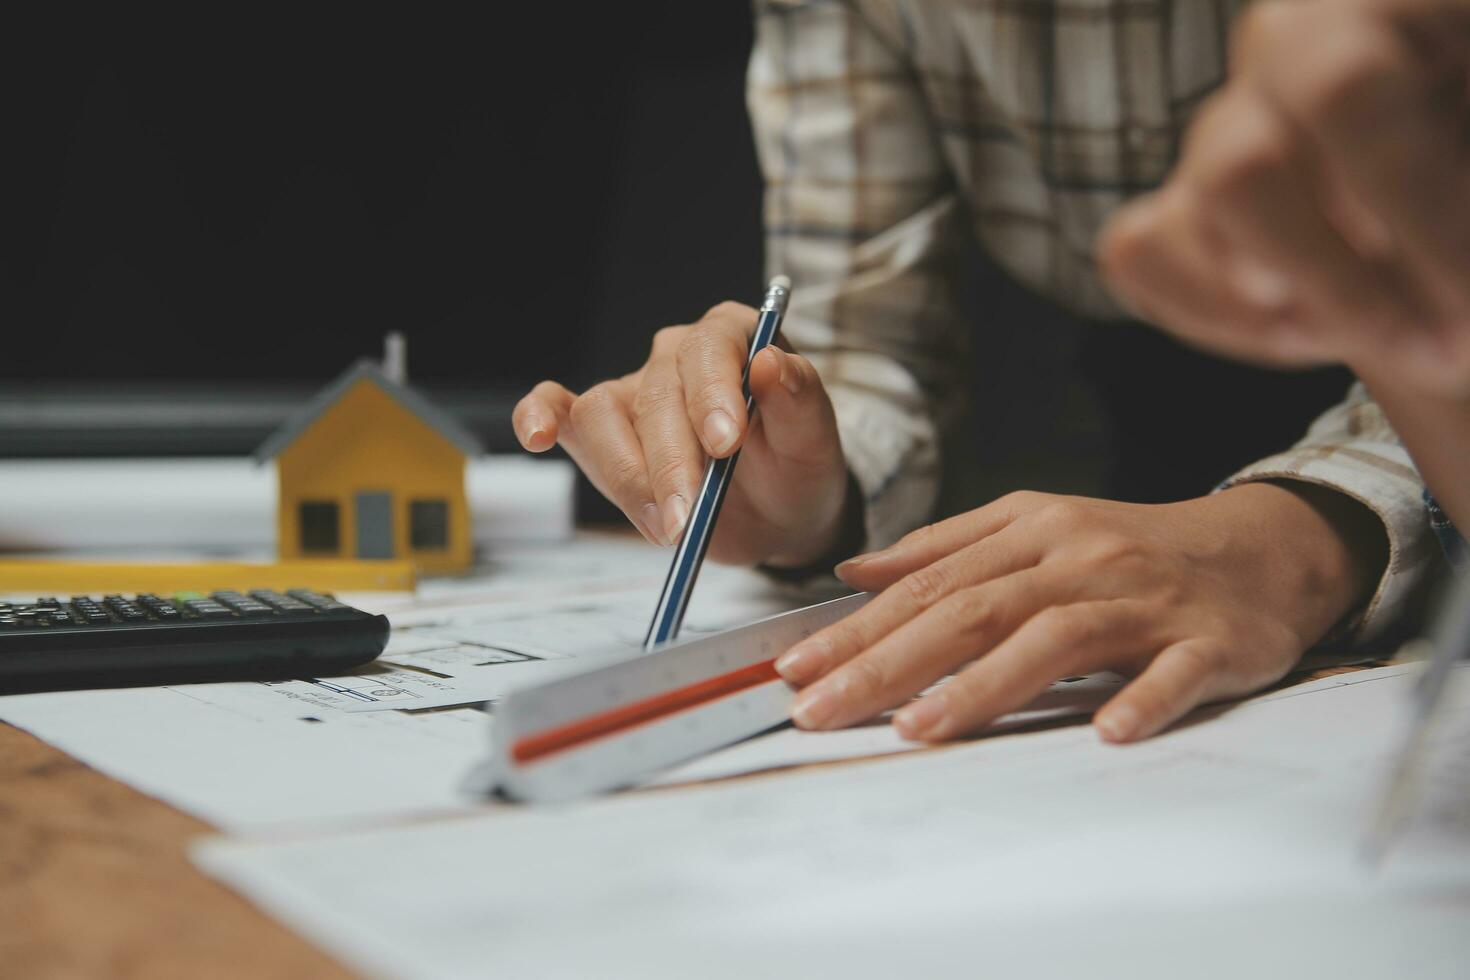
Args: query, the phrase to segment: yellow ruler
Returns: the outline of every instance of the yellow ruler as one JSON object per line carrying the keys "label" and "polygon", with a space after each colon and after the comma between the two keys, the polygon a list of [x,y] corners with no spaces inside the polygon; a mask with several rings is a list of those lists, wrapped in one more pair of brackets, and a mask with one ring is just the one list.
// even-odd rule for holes
{"label": "yellow ruler", "polygon": [[417,577],[411,562],[388,560],[297,560],[274,562],[179,562],[137,563],[29,558],[0,559],[0,592],[33,594],[166,593],[197,591],[306,588],[318,591],[412,591]]}

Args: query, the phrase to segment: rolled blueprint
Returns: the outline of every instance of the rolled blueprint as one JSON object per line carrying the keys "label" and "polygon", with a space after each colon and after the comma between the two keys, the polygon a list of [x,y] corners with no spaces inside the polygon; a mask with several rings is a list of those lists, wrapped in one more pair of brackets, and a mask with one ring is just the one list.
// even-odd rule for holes
{"label": "rolled blueprint", "polygon": [[[180,549],[234,553],[275,548],[277,484],[273,465],[258,466],[248,458],[0,460],[0,550],[19,551],[137,549]],[[574,471],[569,463],[559,460],[535,460],[511,456],[488,456],[468,461],[466,483],[476,543],[565,540],[573,531]]]}

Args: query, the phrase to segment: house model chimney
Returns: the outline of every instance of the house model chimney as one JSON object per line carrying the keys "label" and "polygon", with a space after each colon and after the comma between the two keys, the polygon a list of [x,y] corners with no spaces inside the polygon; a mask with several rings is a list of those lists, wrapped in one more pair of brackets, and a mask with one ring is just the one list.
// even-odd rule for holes
{"label": "house model chimney", "polygon": [[393,330],[385,336],[382,368],[385,376],[396,385],[405,385],[407,381],[406,341],[402,333]]}

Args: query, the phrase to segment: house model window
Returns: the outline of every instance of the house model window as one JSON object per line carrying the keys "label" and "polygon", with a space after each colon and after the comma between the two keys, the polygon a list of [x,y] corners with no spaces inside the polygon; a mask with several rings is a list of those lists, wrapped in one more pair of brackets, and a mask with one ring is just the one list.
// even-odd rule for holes
{"label": "house model window", "polygon": [[300,504],[299,513],[300,542],[302,552],[310,554],[336,554],[340,551],[339,512],[338,504],[330,501],[308,501]]}
{"label": "house model window", "polygon": [[410,502],[410,545],[413,551],[441,551],[449,546],[449,510],[447,501],[440,499],[417,499]]}

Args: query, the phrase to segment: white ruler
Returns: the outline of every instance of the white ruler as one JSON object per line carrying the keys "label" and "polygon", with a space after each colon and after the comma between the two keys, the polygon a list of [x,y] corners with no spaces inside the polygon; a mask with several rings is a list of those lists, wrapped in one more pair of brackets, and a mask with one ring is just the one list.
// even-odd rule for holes
{"label": "white ruler", "polygon": [[774,659],[802,639],[852,613],[868,600],[868,594],[858,594],[801,609],[716,635],[673,644],[640,657],[517,691],[497,702],[494,709],[494,750],[490,776],[497,789],[509,798],[535,802],[559,801],[629,785],[642,777],[787,722],[794,691],[774,671]]}

